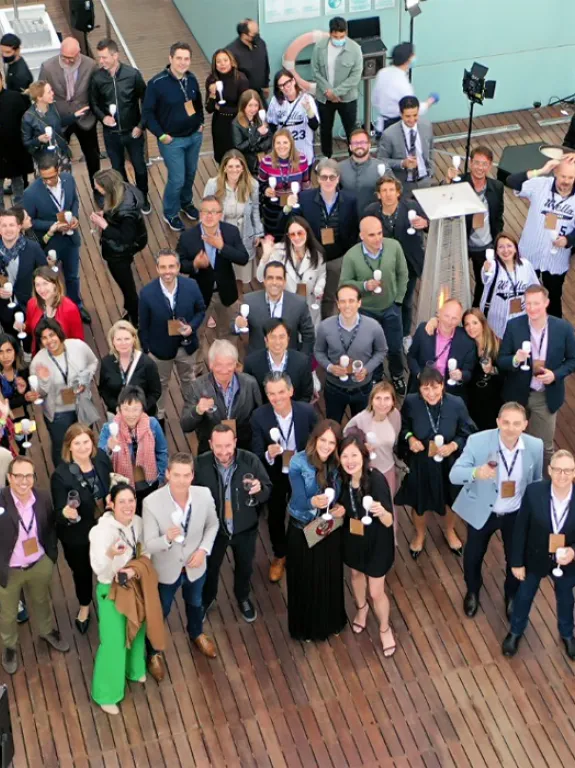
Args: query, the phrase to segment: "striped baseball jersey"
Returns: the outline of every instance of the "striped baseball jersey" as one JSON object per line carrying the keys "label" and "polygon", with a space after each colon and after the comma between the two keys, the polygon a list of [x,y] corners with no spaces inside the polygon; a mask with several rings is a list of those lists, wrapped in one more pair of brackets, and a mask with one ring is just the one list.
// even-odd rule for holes
{"label": "striped baseball jersey", "polygon": [[[487,272],[483,267],[481,275],[484,286],[483,294],[480,303],[480,308],[485,314],[485,305],[490,293],[491,297],[487,318],[488,324],[499,339],[503,338],[508,321],[525,314],[524,294],[527,287],[539,284],[533,265],[528,260],[523,259],[521,264],[516,266],[514,270],[507,271],[499,261]],[[494,279],[495,283],[491,292]]]}

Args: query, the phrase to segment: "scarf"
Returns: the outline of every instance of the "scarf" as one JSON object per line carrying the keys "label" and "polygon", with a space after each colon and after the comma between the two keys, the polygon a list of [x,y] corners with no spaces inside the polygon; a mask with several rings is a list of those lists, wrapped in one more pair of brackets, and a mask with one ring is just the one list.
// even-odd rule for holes
{"label": "scarf", "polygon": [[81,64],[81,56],[79,56],[77,61],[72,65],[68,65],[62,61],[61,57],[59,57],[59,62],[64,74],[66,86],[66,101],[71,103],[74,98],[78,71]]}
{"label": "scarf", "polygon": [[116,415],[114,420],[119,426],[119,433],[118,437],[121,448],[120,452],[111,454],[114,472],[129,478],[130,484],[134,485],[134,466],[139,466],[143,468],[146,481],[151,484],[158,479],[158,472],[155,454],[155,439],[150,427],[150,417],[144,413],[140,418],[136,426],[137,451],[135,463],[132,462],[132,437],[130,429],[120,415]]}
{"label": "scarf", "polygon": [[8,248],[4,243],[2,239],[0,239],[0,261],[1,259],[0,269],[5,272],[12,261],[19,258],[21,253],[25,248],[27,244],[27,239],[21,234],[16,241],[12,248]]}

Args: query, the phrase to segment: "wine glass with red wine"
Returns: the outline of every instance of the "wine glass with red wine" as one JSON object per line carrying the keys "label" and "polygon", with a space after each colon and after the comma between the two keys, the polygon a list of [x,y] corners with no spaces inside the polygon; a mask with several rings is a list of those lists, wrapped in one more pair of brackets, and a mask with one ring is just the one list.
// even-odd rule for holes
{"label": "wine glass with red wine", "polygon": [[[80,506],[80,496],[79,492],[75,490],[68,491],[67,502],[67,506],[74,509],[78,509]],[[79,514],[74,520],[70,519],[70,523],[78,523],[81,519]]]}

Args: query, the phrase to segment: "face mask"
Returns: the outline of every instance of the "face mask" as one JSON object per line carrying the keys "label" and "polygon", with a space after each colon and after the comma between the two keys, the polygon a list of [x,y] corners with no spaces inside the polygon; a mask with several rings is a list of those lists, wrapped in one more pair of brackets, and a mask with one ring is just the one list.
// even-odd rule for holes
{"label": "face mask", "polygon": [[14,55],[10,56],[3,56],[2,58],[4,63],[8,64],[12,63],[16,60],[16,56]]}
{"label": "face mask", "polygon": [[417,57],[415,56],[414,55],[409,63],[409,68],[412,68],[416,62],[417,61]]}
{"label": "face mask", "polygon": [[259,34],[255,34],[252,38],[251,43],[257,45],[260,40],[261,39]]}
{"label": "face mask", "polygon": [[346,42],[346,38],[345,37],[341,39],[337,39],[331,38],[331,44],[334,46],[339,48],[344,46]]}

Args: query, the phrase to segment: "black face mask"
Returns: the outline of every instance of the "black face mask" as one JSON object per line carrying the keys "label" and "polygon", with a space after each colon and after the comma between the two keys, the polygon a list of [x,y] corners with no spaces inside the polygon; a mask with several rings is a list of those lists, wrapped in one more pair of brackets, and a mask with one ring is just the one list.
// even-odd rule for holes
{"label": "black face mask", "polygon": [[251,41],[253,45],[257,45],[261,39],[259,34],[257,34],[252,37]]}
{"label": "black face mask", "polygon": [[12,63],[16,60],[16,56],[14,55],[10,56],[3,56],[2,58],[4,63],[8,64]]}

